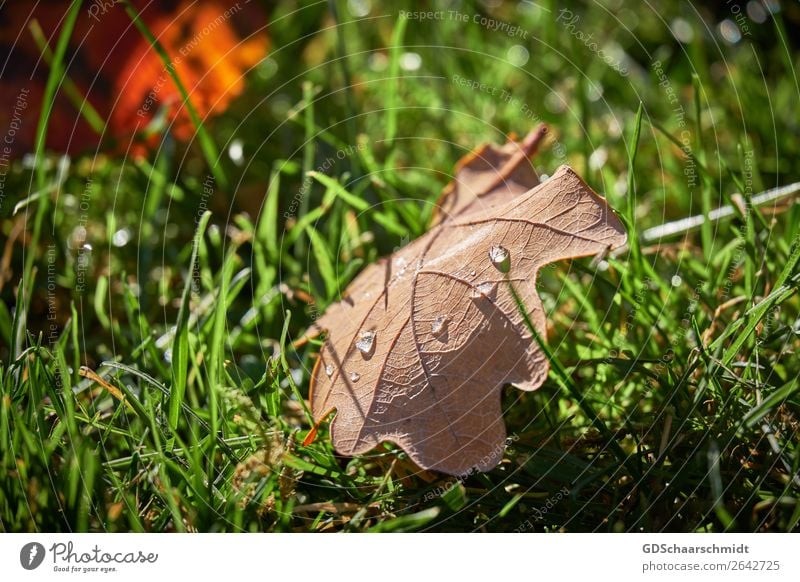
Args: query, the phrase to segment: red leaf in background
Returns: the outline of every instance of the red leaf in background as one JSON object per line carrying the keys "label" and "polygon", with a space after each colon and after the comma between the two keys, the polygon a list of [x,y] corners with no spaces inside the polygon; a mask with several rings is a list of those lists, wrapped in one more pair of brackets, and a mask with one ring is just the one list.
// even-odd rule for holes
{"label": "red leaf in background", "polygon": [[[96,0],[81,9],[64,61],[68,77],[108,124],[102,141],[118,141],[118,151],[138,153],[144,151],[141,133],[159,112],[165,113],[172,133],[179,140],[189,140],[195,132],[187,108],[183,107],[180,93],[159,56],[135,26],[121,5],[108,0]],[[266,31],[266,16],[254,2],[226,2],[219,0],[148,1],[133,0],[133,4],[150,30],[166,50],[201,119],[222,113],[244,89],[244,75],[265,56],[269,43]],[[43,91],[50,70],[29,30],[30,22],[38,21],[51,49],[55,48],[60,27],[70,5],[68,0],[49,2],[8,2],[0,10],[0,44],[6,57],[0,70],[0,128],[11,130],[5,144],[13,157],[32,150]],[[82,117],[76,105],[61,90],[58,94],[49,124],[46,146],[52,150],[73,153],[97,146],[102,139]]]}

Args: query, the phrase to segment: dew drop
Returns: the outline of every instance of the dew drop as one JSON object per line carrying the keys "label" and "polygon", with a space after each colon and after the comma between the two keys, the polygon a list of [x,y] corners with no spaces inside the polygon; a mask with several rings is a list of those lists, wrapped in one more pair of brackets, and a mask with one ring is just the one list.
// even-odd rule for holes
{"label": "dew drop", "polygon": [[676,39],[683,44],[690,44],[693,40],[695,35],[690,22],[682,18],[675,18],[670,25],[670,29]]}
{"label": "dew drop", "polygon": [[334,369],[332,365],[331,364],[327,364],[325,367],[325,372],[328,377],[331,377],[334,371]]}
{"label": "dew drop", "polygon": [[507,51],[507,60],[513,65],[519,67],[524,66],[528,62],[530,55],[528,49],[521,45],[514,45]]}
{"label": "dew drop", "polygon": [[369,357],[374,353],[375,345],[375,339],[376,333],[373,331],[365,331],[361,332],[360,336],[356,343],[356,347],[365,357]]}
{"label": "dew drop", "polygon": [[742,39],[742,35],[740,30],[733,20],[729,19],[724,19],[718,26],[719,32],[725,41],[732,45],[737,43]]}
{"label": "dew drop", "polygon": [[608,159],[608,150],[604,147],[599,147],[598,149],[594,150],[590,156],[588,161],[590,169],[595,171],[600,170],[604,167]]}
{"label": "dew drop", "polygon": [[502,273],[507,273],[510,269],[510,252],[504,247],[499,245],[495,245],[489,248],[489,257],[493,265]]}
{"label": "dew drop", "polygon": [[757,23],[762,24],[766,21],[767,17],[767,13],[764,7],[762,7],[761,3],[756,0],[750,0],[748,3],[746,8],[749,18]]}
{"label": "dew drop", "polygon": [[375,72],[381,72],[387,69],[389,64],[389,59],[385,54],[381,53],[374,53],[369,57],[368,61],[370,69]]}
{"label": "dew drop", "polygon": [[126,228],[121,228],[123,229],[118,230],[113,234],[112,241],[115,247],[123,247],[130,241],[131,235],[130,231]]}
{"label": "dew drop", "polygon": [[359,373],[355,372],[351,372],[350,374],[350,378],[352,382],[357,382],[360,378],[361,377]]}
{"label": "dew drop", "polygon": [[244,162],[244,145],[242,139],[234,139],[230,144],[228,150],[228,154],[231,160],[237,165],[242,165]]}
{"label": "dew drop", "polygon": [[399,63],[401,68],[406,71],[414,71],[419,70],[422,64],[422,57],[418,53],[412,52],[405,52],[400,56]]}
{"label": "dew drop", "polygon": [[438,315],[434,320],[431,325],[431,330],[433,335],[437,336],[443,334],[446,330],[447,325],[449,321],[447,317],[443,315]]}
{"label": "dew drop", "polygon": [[474,278],[477,274],[475,270],[471,270],[473,271],[470,271],[470,278]]}
{"label": "dew drop", "polygon": [[496,284],[492,282],[484,282],[471,289],[470,293],[470,297],[474,299],[485,298],[489,297],[493,295],[496,289]]}
{"label": "dew drop", "polygon": [[348,0],[347,4],[350,13],[356,18],[362,18],[366,17],[369,13],[371,9],[371,4],[370,0]]}

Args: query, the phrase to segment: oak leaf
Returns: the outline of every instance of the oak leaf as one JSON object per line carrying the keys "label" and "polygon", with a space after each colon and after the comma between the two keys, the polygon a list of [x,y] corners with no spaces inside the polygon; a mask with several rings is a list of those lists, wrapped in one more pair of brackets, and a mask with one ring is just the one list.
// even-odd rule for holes
{"label": "oak leaf", "polygon": [[533,133],[523,142],[482,148],[459,164],[455,180],[441,201],[442,212],[429,232],[387,258],[366,268],[346,290],[344,300],[329,307],[315,325],[329,333],[312,374],[310,401],[316,422],[336,410],[330,429],[334,449],[345,455],[363,454],[385,440],[396,443],[421,467],[455,475],[491,470],[502,459],[506,434],[501,412],[501,389],[507,383],[527,392],[540,387],[550,366],[527,325],[510,286],[522,301],[540,337],[546,335],[545,316],[536,288],[537,271],[545,264],[568,258],[593,255],[626,242],[624,227],[602,197],[593,192],[571,168],[562,166],[541,185],[528,159],[542,135]]}

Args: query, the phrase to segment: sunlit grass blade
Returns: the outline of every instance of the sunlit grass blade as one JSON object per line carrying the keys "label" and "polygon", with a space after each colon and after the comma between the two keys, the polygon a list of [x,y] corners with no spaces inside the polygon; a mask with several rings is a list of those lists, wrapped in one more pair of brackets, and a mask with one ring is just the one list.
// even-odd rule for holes
{"label": "sunlit grass blade", "polygon": [[386,104],[386,123],[385,144],[388,149],[392,148],[397,131],[397,121],[399,113],[399,103],[400,59],[402,51],[402,45],[409,18],[400,18],[397,22],[393,32],[391,41],[389,75]]}
{"label": "sunlit grass blade", "polygon": [[327,299],[330,300],[334,298],[338,291],[337,278],[332,258],[329,253],[328,246],[318,231],[311,226],[306,226],[306,232],[311,242],[312,251],[321,277],[322,277],[325,288]]}
{"label": "sunlit grass blade", "polygon": [[175,332],[172,347],[172,384],[170,389],[169,408],[169,423],[174,431],[178,426],[180,413],[183,402],[189,365],[189,330],[188,326],[192,291],[195,281],[195,266],[201,239],[211,216],[210,212],[206,210],[201,217],[197,227],[186,281],[177,317]]}
{"label": "sunlit grass blade", "polygon": [[[64,76],[62,88],[66,96],[87,122],[92,129],[99,135],[103,135],[106,126],[105,122],[94,107],[85,96],[80,91],[72,80],[68,76]],[[41,26],[37,20],[33,20],[29,26],[31,34],[48,65],[53,66],[54,57]]]}
{"label": "sunlit grass blade", "polygon": [[[36,186],[39,192],[44,192],[46,188],[46,165],[44,159],[47,131],[57,92],[64,76],[64,58],[69,40],[71,36],[82,4],[81,0],[72,0],[59,35],[41,102],[41,107],[37,125],[34,152]],[[12,354],[19,355],[29,308],[30,290],[34,283],[33,269],[41,234],[44,218],[50,206],[49,196],[42,196],[35,214],[31,237],[21,279],[21,287],[18,297],[18,305],[15,315],[17,322],[15,333],[12,339]]]}

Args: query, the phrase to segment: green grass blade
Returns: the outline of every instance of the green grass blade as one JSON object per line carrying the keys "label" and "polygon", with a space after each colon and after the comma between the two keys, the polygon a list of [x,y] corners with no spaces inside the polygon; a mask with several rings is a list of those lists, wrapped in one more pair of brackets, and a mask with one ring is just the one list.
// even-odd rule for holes
{"label": "green grass blade", "polygon": [[628,243],[631,250],[632,262],[637,266],[641,261],[641,252],[639,247],[636,224],[636,211],[637,203],[635,169],[635,165],[639,147],[643,110],[643,105],[640,101],[637,111],[632,134],[627,152],[628,167],[627,170],[627,191],[626,198],[627,202],[626,213],[625,213],[628,231]]}
{"label": "green grass blade", "polygon": [[181,408],[183,403],[189,366],[188,358],[189,354],[189,331],[188,326],[192,288],[194,284],[194,272],[201,240],[205,231],[211,215],[210,211],[205,211],[200,219],[196,232],[190,261],[188,274],[183,293],[177,319],[175,333],[172,345],[172,383],[169,402],[169,423],[172,430],[177,430]]}
{"label": "green grass blade", "polygon": [[385,145],[388,149],[392,149],[397,132],[398,116],[400,108],[398,107],[399,97],[400,65],[400,58],[403,47],[402,45],[409,18],[399,18],[396,24],[392,35],[390,53],[389,77],[386,96],[386,116]]}
{"label": "green grass blade", "polygon": [[[56,94],[64,76],[64,67],[63,62],[66,51],[82,2],[78,0],[72,0],[57,42],[41,103],[42,103],[37,126],[34,150],[35,170],[37,189],[42,192],[46,190],[46,166],[44,162],[45,143],[51,114],[53,110]],[[19,297],[21,306],[16,310],[19,316],[12,346],[12,354],[16,356],[20,354],[24,327],[26,323],[26,315],[29,308],[30,292],[34,282],[33,268],[40,238],[44,218],[50,206],[49,196],[43,196],[37,208],[20,286]]]}
{"label": "green grass blade", "polygon": [[369,209],[370,205],[362,199],[351,193],[336,179],[316,171],[311,171],[308,175],[317,181],[334,193],[336,197],[340,198],[349,205],[359,211],[363,212]]}
{"label": "green grass blade", "polygon": [[217,392],[224,384],[224,367],[226,340],[226,331],[229,287],[237,261],[237,246],[232,246],[228,253],[221,272],[219,287],[219,292],[216,299],[216,308],[214,314],[213,330],[210,340],[208,393],[208,406],[210,414],[212,435],[217,435],[219,428],[219,408]]}
{"label": "green grass blade", "polygon": [[309,225],[306,228],[306,232],[311,242],[312,250],[321,276],[325,285],[326,299],[330,300],[334,298],[338,291],[337,278],[333,262],[329,252],[328,245],[316,229]]}
{"label": "green grass blade", "polygon": [[[65,76],[63,80],[63,91],[75,108],[83,117],[94,131],[99,135],[104,134],[106,124],[95,108],[93,106],[80,91],[75,84],[69,77]],[[37,20],[30,22],[29,28],[32,36],[47,64],[52,67],[54,61],[54,57],[43,31]]]}

